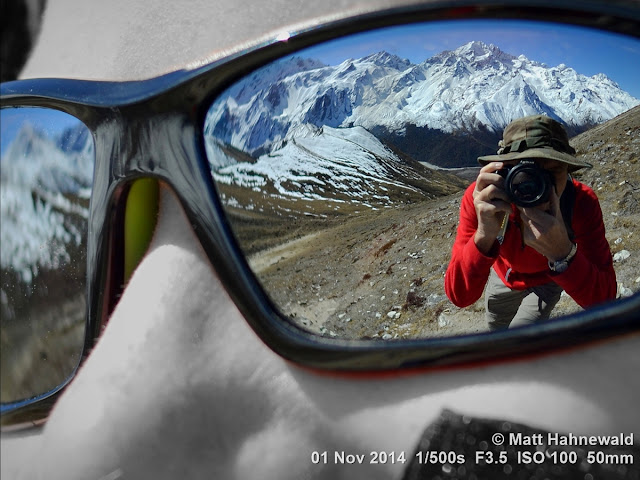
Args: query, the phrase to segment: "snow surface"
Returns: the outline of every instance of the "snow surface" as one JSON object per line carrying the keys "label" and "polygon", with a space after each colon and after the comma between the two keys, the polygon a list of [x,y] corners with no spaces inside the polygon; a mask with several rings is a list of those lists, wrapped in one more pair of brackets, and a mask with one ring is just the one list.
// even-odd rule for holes
{"label": "snow surface", "polygon": [[[339,129],[326,126],[321,128],[306,126],[293,130],[282,147],[258,158],[255,163],[234,163],[232,159],[222,162],[227,165],[213,171],[215,181],[225,184],[233,184],[258,190],[270,181],[280,195],[310,200],[322,200],[343,201],[347,199],[363,200],[371,197],[373,191],[383,192],[389,187],[411,190],[415,188],[394,178],[410,175],[409,169],[403,167],[399,159],[374,136],[362,127]],[[226,156],[221,149],[217,149],[217,156]],[[379,195],[379,200],[386,199],[386,195]],[[217,147],[211,146],[210,154]]]}
{"label": "snow surface", "polygon": [[83,125],[76,129],[63,132],[59,139],[51,139],[26,122],[0,160],[0,266],[3,270],[14,269],[22,281],[30,284],[41,268],[56,269],[71,261],[67,246],[80,244],[86,232],[78,228],[78,221],[69,221],[71,217],[88,219],[88,208],[70,201],[71,195],[88,201],[91,192],[94,154],[92,137]]}

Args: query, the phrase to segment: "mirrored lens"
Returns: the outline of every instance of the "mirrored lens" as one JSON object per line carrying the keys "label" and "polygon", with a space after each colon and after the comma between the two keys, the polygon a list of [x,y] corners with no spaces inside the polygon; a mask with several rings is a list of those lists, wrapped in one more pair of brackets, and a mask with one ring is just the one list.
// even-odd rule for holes
{"label": "mirrored lens", "polygon": [[[539,23],[501,20],[430,23],[400,26],[347,37],[310,48],[270,64],[235,83],[210,106],[204,129],[212,175],[235,235],[252,268],[274,303],[293,321],[314,333],[341,338],[413,338],[481,332],[488,330],[483,299],[466,308],[455,307],[445,296],[443,282],[457,229],[461,196],[478,174],[477,156],[495,154],[505,126],[514,119],[540,113],[557,118],[581,147],[582,158],[597,166],[581,178],[600,195],[611,251],[637,247],[634,232],[639,210],[631,207],[623,222],[620,207],[621,193],[611,186],[626,180],[614,164],[631,161],[625,151],[633,151],[637,159],[638,117],[640,63],[638,41],[586,29]],[[627,265],[638,262],[638,254],[618,271],[618,280],[630,291],[638,290],[637,273],[630,274]],[[563,297],[552,313],[557,317],[580,309],[572,299]],[[524,196],[535,194],[537,182],[520,184]],[[624,175],[639,176],[635,163],[624,170]],[[628,123],[615,123],[627,111],[630,116]]]}
{"label": "mirrored lens", "polygon": [[60,111],[37,108],[4,108],[0,110],[1,140],[0,177],[1,286],[0,295],[1,317],[1,402],[6,403],[41,395],[63,384],[76,368],[82,354],[86,312],[86,256],[87,230],[94,162],[93,138],[85,125],[75,118]]}
{"label": "mirrored lens", "polygon": [[535,199],[539,194],[543,185],[537,177],[533,177],[529,174],[521,173],[515,177],[513,185],[515,194],[521,199],[526,201]]}
{"label": "mirrored lens", "polygon": [[545,202],[549,199],[550,190],[552,186],[549,176],[542,170],[534,166],[526,165],[519,165],[512,170],[507,178],[507,190],[517,205],[524,206],[534,206]]}

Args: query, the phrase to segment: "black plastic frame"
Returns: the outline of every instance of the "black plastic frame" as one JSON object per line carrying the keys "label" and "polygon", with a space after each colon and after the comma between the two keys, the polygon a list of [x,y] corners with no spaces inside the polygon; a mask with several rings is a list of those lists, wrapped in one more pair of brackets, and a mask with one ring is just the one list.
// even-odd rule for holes
{"label": "black plastic frame", "polygon": [[[462,364],[544,352],[637,331],[640,324],[640,294],[567,317],[560,321],[503,332],[420,340],[342,340],[315,335],[298,327],[279,313],[260,286],[234,239],[215,191],[206,156],[202,131],[207,110],[216,96],[236,80],[271,61],[317,43],[350,34],[387,26],[424,21],[501,18],[535,20],[591,27],[640,38],[640,4],[635,1],[594,1],[552,0],[499,2],[481,1],[435,1],[424,4],[362,14],[292,33],[287,40],[263,44],[194,70],[175,72],[148,80],[131,82],[100,82],[58,79],[33,79],[6,83],[1,86],[1,107],[20,106],[50,107],[64,111],[82,120],[93,132],[96,156],[90,213],[87,263],[88,305],[86,334],[83,358],[90,352],[108,315],[116,289],[114,279],[118,274],[113,263],[119,219],[120,198],[132,179],[152,176],[167,185],[176,193],[210,261],[233,299],[253,329],[270,348],[293,363],[309,368],[344,373],[372,372]],[[33,424],[45,418],[64,385],[39,397],[2,406],[2,425]]]}

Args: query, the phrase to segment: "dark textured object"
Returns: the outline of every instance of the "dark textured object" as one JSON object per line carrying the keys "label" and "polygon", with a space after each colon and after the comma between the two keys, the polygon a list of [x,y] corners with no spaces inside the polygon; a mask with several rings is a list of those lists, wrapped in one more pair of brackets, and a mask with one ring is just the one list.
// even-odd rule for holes
{"label": "dark textured object", "polygon": [[[636,480],[640,479],[640,448],[638,444],[618,446],[547,446],[545,440],[550,432],[507,421],[463,416],[449,410],[444,410],[438,419],[426,428],[402,480],[513,480]],[[509,446],[509,433],[514,434],[520,433],[522,437],[543,439],[543,445]],[[505,438],[503,445],[495,445],[492,439],[495,434],[502,434]],[[449,458],[453,463],[429,462],[430,458]],[[589,451],[602,453],[592,454],[591,460],[599,459],[603,463],[591,463],[587,460]],[[528,459],[536,452],[542,452],[536,454],[540,464]],[[477,462],[476,452],[483,452]],[[558,433],[562,437],[570,434]]]}

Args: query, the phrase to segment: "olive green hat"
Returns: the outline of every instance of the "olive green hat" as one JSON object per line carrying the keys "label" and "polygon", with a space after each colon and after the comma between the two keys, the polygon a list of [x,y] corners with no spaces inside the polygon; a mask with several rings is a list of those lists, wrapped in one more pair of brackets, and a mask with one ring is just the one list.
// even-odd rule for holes
{"label": "olive green hat", "polygon": [[592,165],[575,157],[576,150],[570,146],[567,133],[561,124],[555,120],[544,115],[533,115],[514,120],[505,128],[502,141],[500,139],[497,155],[482,156],[478,158],[479,163],[483,165],[496,161],[543,158],[555,160],[569,164],[569,171],[572,172],[584,167],[591,168]]}

